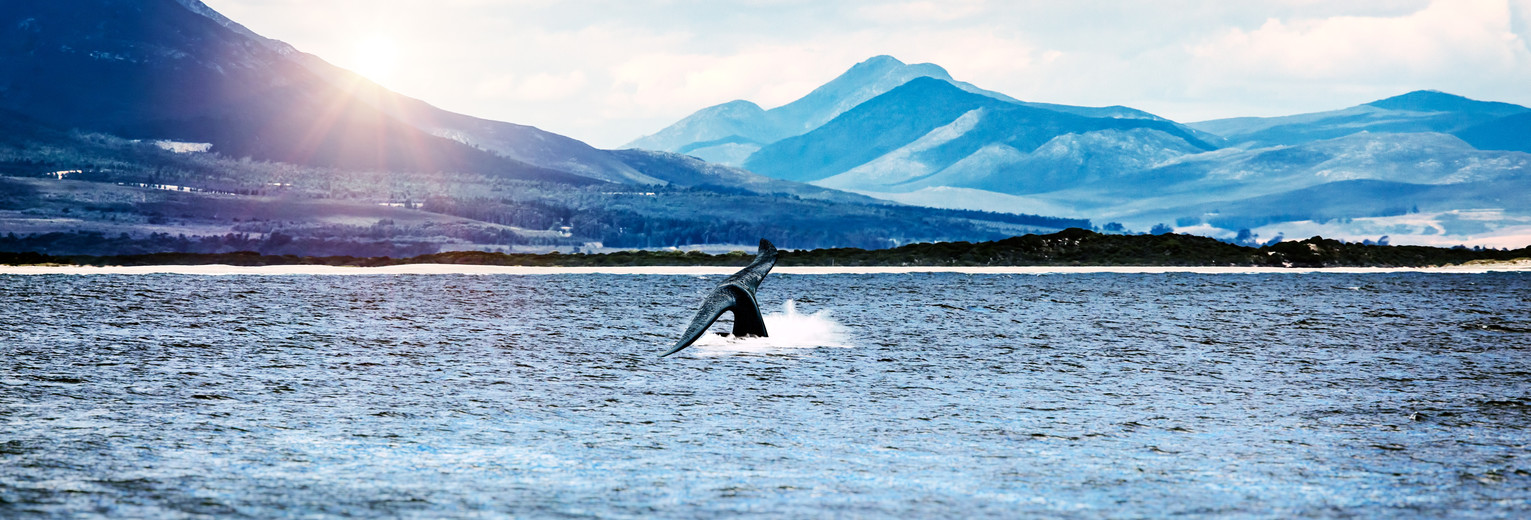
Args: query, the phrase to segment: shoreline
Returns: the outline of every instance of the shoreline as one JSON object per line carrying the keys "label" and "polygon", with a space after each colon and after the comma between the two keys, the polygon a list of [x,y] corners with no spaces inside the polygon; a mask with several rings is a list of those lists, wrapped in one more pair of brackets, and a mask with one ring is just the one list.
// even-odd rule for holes
{"label": "shoreline", "polygon": [[[730,275],[740,267],[698,266],[631,266],[585,267],[499,266],[452,264],[406,264],[372,267],[301,265],[238,266],[219,264],[197,265],[115,266],[0,266],[0,275],[145,275],[150,274],[228,276],[246,275],[267,276],[301,275],[522,275],[595,274],[630,275]],[[1424,273],[1480,274],[1494,272],[1531,272],[1531,264],[1519,262],[1435,267],[1342,267],[1298,268],[1215,266],[963,266],[941,267],[928,266],[882,267],[785,266],[773,268],[773,274],[805,275],[946,273],[965,274],[1091,274],[1095,273],[1142,274],[1184,273],[1191,274],[1286,274],[1341,273],[1353,274],[1419,272]]]}

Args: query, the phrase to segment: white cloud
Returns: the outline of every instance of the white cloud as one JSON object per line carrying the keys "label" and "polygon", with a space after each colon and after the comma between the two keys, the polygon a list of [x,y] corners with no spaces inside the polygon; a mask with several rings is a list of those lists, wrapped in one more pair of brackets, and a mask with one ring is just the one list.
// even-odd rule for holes
{"label": "white cloud", "polygon": [[1427,78],[1461,70],[1464,65],[1498,71],[1514,67],[1524,57],[1509,28],[1508,4],[1502,0],[1437,0],[1428,8],[1403,17],[1369,17],[1341,16],[1321,19],[1269,20],[1253,32],[1236,29],[1190,48],[1195,64],[1203,71],[1233,71],[1239,74],[1235,79],[1352,81],[1363,79]]}
{"label": "white cloud", "polygon": [[927,23],[932,21],[949,22],[973,17],[987,12],[990,6],[988,0],[918,0],[898,2],[865,4],[856,9],[856,14],[866,19],[883,23]]}
{"label": "white cloud", "polygon": [[1510,0],[1509,6],[1511,15],[1510,19],[1511,29],[1520,45],[1529,52],[1531,52],[1531,0]]}
{"label": "white cloud", "polygon": [[536,73],[524,79],[519,79],[513,75],[502,75],[484,81],[475,88],[475,93],[481,98],[521,101],[547,101],[568,99],[579,96],[589,81],[583,71],[573,71],[565,74]]}

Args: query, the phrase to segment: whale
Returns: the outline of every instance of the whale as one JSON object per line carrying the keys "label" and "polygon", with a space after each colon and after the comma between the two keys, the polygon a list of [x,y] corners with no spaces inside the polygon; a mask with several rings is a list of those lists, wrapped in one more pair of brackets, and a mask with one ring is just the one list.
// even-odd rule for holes
{"label": "whale", "polygon": [[682,336],[670,350],[660,355],[662,359],[688,347],[704,335],[712,324],[725,312],[732,312],[734,319],[732,337],[764,337],[768,335],[756,296],[759,285],[776,263],[778,254],[776,247],[766,239],[761,239],[756,257],[749,265],[725,279],[708,293],[701,306]]}

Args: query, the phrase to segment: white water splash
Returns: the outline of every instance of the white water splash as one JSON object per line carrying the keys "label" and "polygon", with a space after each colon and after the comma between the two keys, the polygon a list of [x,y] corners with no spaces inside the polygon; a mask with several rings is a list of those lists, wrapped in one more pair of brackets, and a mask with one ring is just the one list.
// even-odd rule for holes
{"label": "white water splash", "polygon": [[754,337],[738,338],[723,336],[710,332],[698,340],[690,349],[697,356],[723,356],[744,353],[767,353],[793,349],[827,347],[847,348],[852,346],[849,335],[844,326],[834,321],[826,310],[806,315],[798,313],[794,301],[786,300],[781,313],[764,314],[763,318],[770,337]]}

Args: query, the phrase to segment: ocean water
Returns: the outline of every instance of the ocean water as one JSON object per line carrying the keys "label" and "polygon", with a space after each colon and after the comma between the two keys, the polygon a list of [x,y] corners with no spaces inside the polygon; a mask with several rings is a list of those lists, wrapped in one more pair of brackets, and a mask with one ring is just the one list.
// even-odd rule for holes
{"label": "ocean water", "polygon": [[718,276],[561,275],[227,276],[148,275],[0,276],[0,517],[400,516],[405,517],[705,518],[746,515],[777,517],[1215,517],[1526,518],[1531,503],[1531,274],[933,274],[771,275],[759,291],[772,338],[735,340],[713,336],[673,357],[660,359]]}

